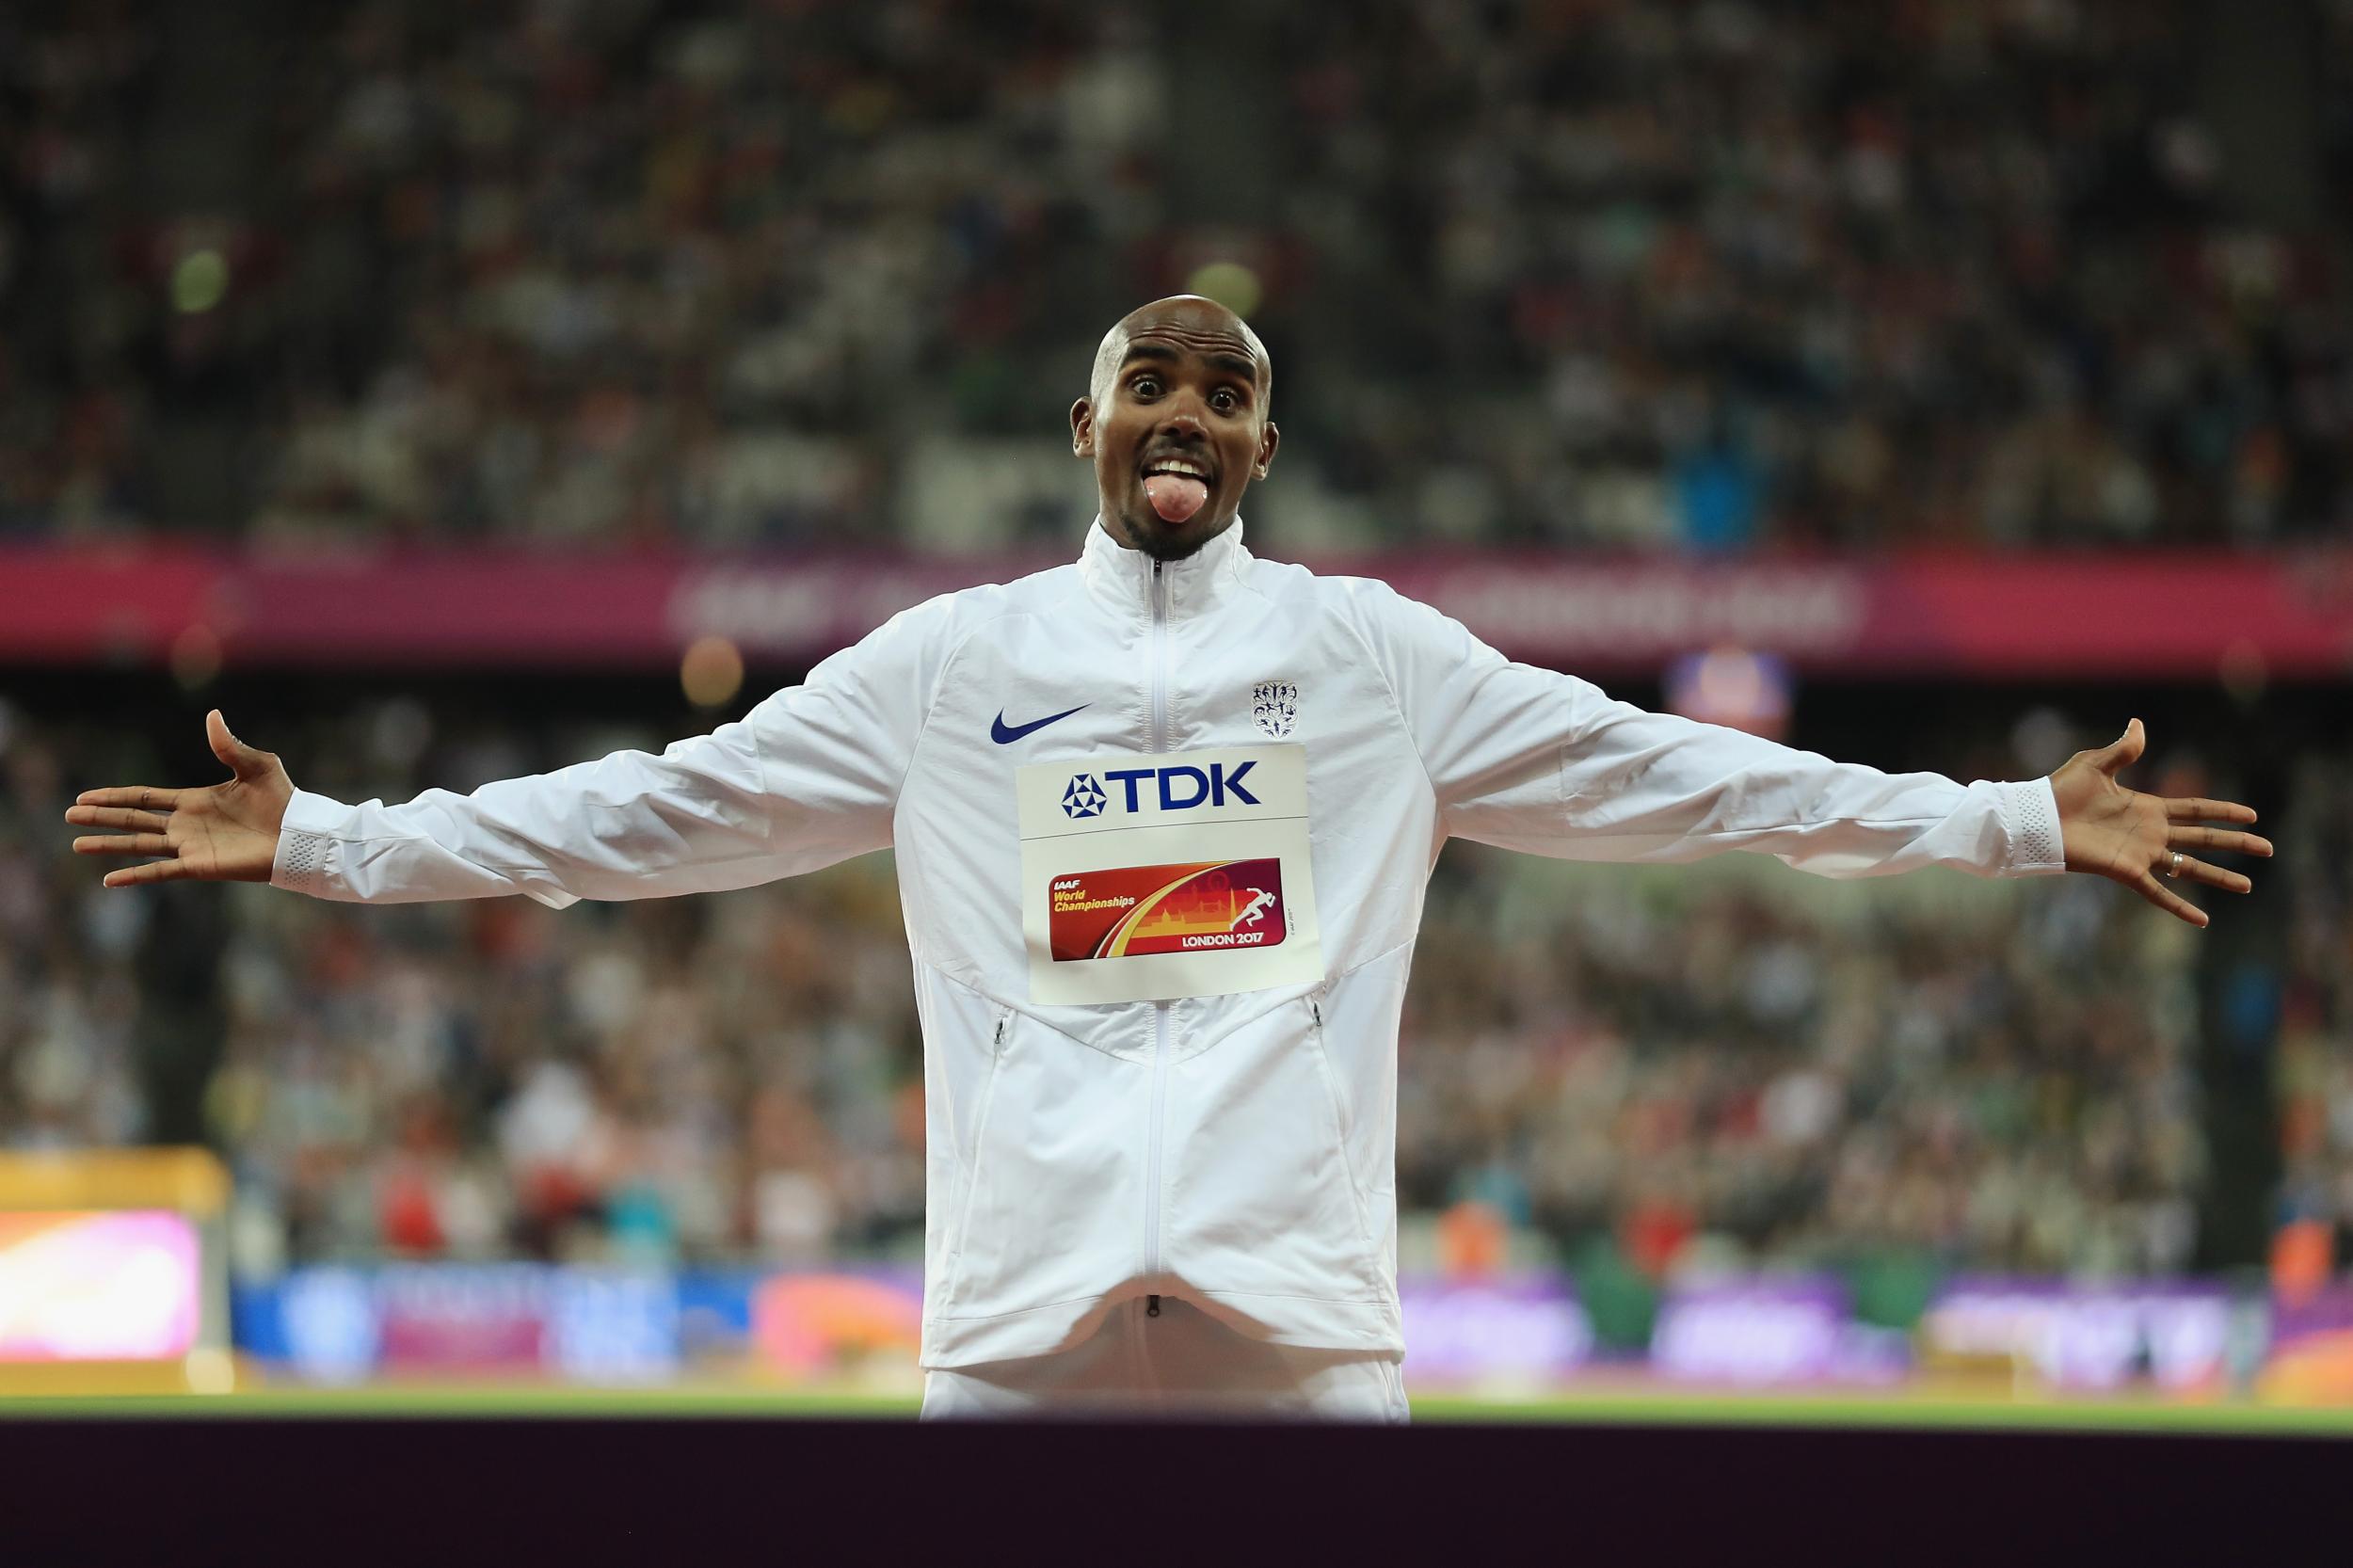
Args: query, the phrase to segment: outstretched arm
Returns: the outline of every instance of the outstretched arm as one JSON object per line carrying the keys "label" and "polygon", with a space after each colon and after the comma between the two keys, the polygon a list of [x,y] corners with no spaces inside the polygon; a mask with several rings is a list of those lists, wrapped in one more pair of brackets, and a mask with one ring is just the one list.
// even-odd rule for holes
{"label": "outstretched arm", "polygon": [[[777,830],[793,807],[768,788],[766,757],[750,721],[676,744],[659,757],[628,750],[543,775],[496,781],[465,795],[436,788],[398,806],[372,800],[356,806],[295,789],[277,759],[235,742],[216,711],[207,720],[216,753],[236,776],[209,790],[120,787],[89,792],[67,814],[69,822],[128,831],[75,840],[79,853],[162,857],[106,875],[109,888],[181,879],[268,881],[291,889],[348,902],[413,902],[524,894],[557,908],[582,898],[632,898],[740,886],[841,857],[888,834],[880,789],[843,789],[837,799],[802,792],[808,821]],[[845,839],[838,852],[795,865],[791,850],[815,851]]]}
{"label": "outstretched arm", "polygon": [[1359,595],[1364,625],[1396,694],[1438,801],[1444,832],[1503,847],[1561,857],[1675,863],[1732,850],[1769,854],[1804,872],[1839,878],[1883,875],[1938,864],[1984,875],[2022,876],[2089,870],[2123,882],[2175,917],[2203,926],[2204,914],[2157,880],[2160,872],[2242,892],[2248,879],[2189,857],[2190,848],[2268,856],[2265,840],[2198,822],[2252,823],[2253,811],[2228,802],[2160,799],[2121,788],[2114,777],[2142,748],[2137,722],[2115,746],[2078,755],[2048,779],[1962,784],[1934,773],[1890,774],[1614,700],[1578,679],[1510,662],[1437,612],[1374,586]]}
{"label": "outstretched arm", "polygon": [[106,877],[109,887],[188,877],[259,880],[332,900],[394,903],[522,894],[559,909],[582,898],[630,899],[738,888],[802,872],[890,843],[894,807],[936,678],[945,600],[905,614],[818,666],[804,684],[775,693],[743,719],[654,753],[625,751],[542,775],[488,783],[468,794],[431,789],[403,805],[348,804],[294,789],[275,758],[234,742],[216,712],[209,719],[216,752],[237,776],[213,789],[119,788],[88,792],[67,816],[78,824],[126,830],[118,836],[77,840],[79,852],[165,857]]}

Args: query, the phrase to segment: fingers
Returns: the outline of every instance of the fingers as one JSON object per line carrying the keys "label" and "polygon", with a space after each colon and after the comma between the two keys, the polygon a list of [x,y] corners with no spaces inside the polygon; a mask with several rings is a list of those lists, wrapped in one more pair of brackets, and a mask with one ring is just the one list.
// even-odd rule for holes
{"label": "fingers", "polygon": [[2159,908],[2192,925],[2203,929],[2210,921],[2204,912],[2168,888],[2153,875],[2145,872],[2131,885],[2142,897]]}
{"label": "fingers", "polygon": [[80,836],[72,840],[74,854],[153,856],[175,856],[178,849],[165,834],[169,819],[158,813],[137,809],[77,805],[65,812],[66,820],[75,824],[136,830],[130,833]]}
{"label": "fingers", "polygon": [[2184,856],[2177,872],[2163,869],[2161,873],[2176,880],[2187,880],[2238,893],[2251,891],[2251,881],[2243,874],[2214,866],[2196,858]]}
{"label": "fingers", "polygon": [[2199,849],[2267,857],[2273,854],[2273,846],[2268,840],[2256,835],[2220,829],[2190,826],[2170,828],[2166,838],[2169,849]]}
{"label": "fingers", "polygon": [[2088,760],[2101,772],[2112,777],[2139,759],[2145,749],[2146,738],[2141,721],[2136,717],[2129,721],[2125,730],[2117,742],[2088,754]]}
{"label": "fingers", "polygon": [[195,874],[184,862],[170,858],[107,872],[102,883],[106,888],[120,888],[192,878]]}
{"label": "fingers", "polygon": [[[77,807],[130,808],[153,811],[168,811],[176,808],[181,790],[139,786],[136,787],[112,787],[83,792],[77,797]],[[70,809],[67,820],[77,820]]]}
{"label": "fingers", "polygon": [[158,834],[137,834],[134,835],[108,835],[77,837],[72,842],[72,852],[83,855],[174,856],[177,848],[168,838]]}
{"label": "fingers", "polygon": [[152,833],[168,832],[169,820],[166,814],[137,809],[77,806],[65,812],[65,821],[77,825],[105,827]]}
{"label": "fingers", "polygon": [[2250,808],[2240,804],[2201,798],[2166,798],[2163,802],[2168,821],[2187,822],[2203,820],[2251,823],[2257,821],[2257,813]]}

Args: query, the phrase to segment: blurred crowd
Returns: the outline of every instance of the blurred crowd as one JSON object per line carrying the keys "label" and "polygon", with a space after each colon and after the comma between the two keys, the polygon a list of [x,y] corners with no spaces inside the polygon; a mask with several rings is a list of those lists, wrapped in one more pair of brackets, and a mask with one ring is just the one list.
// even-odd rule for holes
{"label": "blurred crowd", "polygon": [[[1380,0],[1337,25],[1319,8],[1290,8],[1292,219],[1320,242],[1300,308],[1348,298],[1308,339],[1357,356],[1359,373],[1326,377],[1348,401],[1336,469],[1374,490],[1401,488],[1401,531],[1462,514],[1526,537],[1685,546],[2253,542],[2353,528],[2353,280],[2346,274],[2351,166],[2300,223],[2256,221],[2211,114],[2263,111],[2202,79],[2217,8],[2095,0],[1454,5]],[[1417,360],[1403,378],[1380,375],[1386,333],[1345,330],[1347,320],[1415,321]],[[2329,7],[2332,68],[2353,83],[2353,7]],[[2271,151],[2327,185],[2325,147],[2297,141]]]}
{"label": "blurred crowd", "polygon": [[[920,1050],[890,870],[877,861],[728,897],[590,905],[561,916],[525,899],[360,910],[238,884],[123,896],[98,888],[95,863],[60,853],[59,813],[91,770],[156,769],[147,750],[89,727],[39,729],[20,720],[0,744],[0,1145],[103,1146],[156,1138],[167,1094],[193,1102],[193,1133],[221,1145],[238,1176],[240,1261],[263,1270],[285,1259],[377,1256],[819,1258],[920,1235],[923,1175]],[[305,784],[350,797],[406,798],[436,781],[483,782],[655,736],[613,728],[444,730],[417,703],[394,700],[343,722],[275,726]]]}
{"label": "blurred crowd", "polygon": [[2275,996],[2254,982],[2233,1000],[2234,1024],[2251,1033],[2275,1025],[2279,1032],[2280,1137],[2283,1162],[2279,1220],[2285,1224],[2311,1224],[2329,1238],[2326,1255],[2334,1259],[2353,1258],[2353,779],[2321,757],[2306,761],[2296,789],[2299,805],[2294,843],[2281,851],[2298,856],[2297,897],[2285,956],[2285,983]]}
{"label": "blurred crowd", "polygon": [[[0,1147],[111,1144],[154,1136],[168,1095],[237,1167],[241,1263],[392,1255],[781,1260],[917,1254],[923,1199],[920,1046],[888,857],[736,894],[552,911],[524,899],[360,909],[246,886],[104,893],[97,863],[70,856],[57,817],[75,789],[160,770],[140,745],[98,724],[37,725],[19,715],[0,743]],[[1455,845],[1440,864],[1406,1008],[1400,1075],[1399,1206],[1411,1221],[1475,1204],[1563,1252],[1603,1243],[1654,1279],[1688,1269],[1817,1265],[1888,1251],[1964,1268],[2169,1273],[2191,1263],[2210,1167],[2199,1100],[2196,934],[2092,878],[1992,884],[1943,873],[1861,884],[1822,883],[1752,856],[1650,872],[1547,862]],[[2340,872],[2353,858],[2353,793],[2315,770],[2281,829],[2283,855],[2335,858],[2299,908],[2283,1051],[2284,1212],[2353,1225],[2353,915]],[[403,698],[357,704],[345,719],[266,725],[303,784],[349,799],[479,783],[663,736],[566,723],[473,727]]]}
{"label": "blurred crowd", "polygon": [[1088,496],[1057,435],[1101,328],[1136,300],[1193,283],[1253,314],[1281,360],[1285,456],[1258,505],[1274,538],[1324,546],[1437,539],[1723,550],[1920,544],[2262,544],[2353,531],[2353,311],[2345,214],[2353,208],[2353,4],[2318,7],[2303,116],[2257,159],[2288,198],[2258,201],[2218,116],[2263,117],[2281,98],[2210,80],[2201,41],[2218,8],[2175,0],[1933,0],[1790,6],[1757,0],[1376,0],[1347,7],[1186,8],[1149,0],[1021,0],[999,6],[376,0],[303,20],[237,0],[193,14],[100,0],[0,15],[0,535],[82,536],[195,525],[274,543],[419,537],[622,545],[1064,538]]}
{"label": "blurred crowd", "polygon": [[1490,855],[1436,888],[1409,1000],[1401,1087],[1401,1203],[1422,1209],[1472,1199],[1563,1240],[1608,1234],[1643,1272],[1830,1265],[1881,1251],[1929,1256],[1951,1268],[2168,1274],[2189,1265],[2206,1168],[2193,1069],[2197,1009],[2190,936],[2107,886],[2081,880],[1982,888],[1942,876],[1862,889],[1828,888],[1762,861],[1665,873],[1573,872]]}

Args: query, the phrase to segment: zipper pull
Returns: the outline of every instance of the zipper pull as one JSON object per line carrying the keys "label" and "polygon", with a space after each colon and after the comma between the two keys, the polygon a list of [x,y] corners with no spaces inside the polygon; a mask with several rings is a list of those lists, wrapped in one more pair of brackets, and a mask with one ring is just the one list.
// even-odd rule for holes
{"label": "zipper pull", "polygon": [[1160,1297],[1157,1294],[1147,1296],[1146,1317],[1157,1318],[1160,1316]]}

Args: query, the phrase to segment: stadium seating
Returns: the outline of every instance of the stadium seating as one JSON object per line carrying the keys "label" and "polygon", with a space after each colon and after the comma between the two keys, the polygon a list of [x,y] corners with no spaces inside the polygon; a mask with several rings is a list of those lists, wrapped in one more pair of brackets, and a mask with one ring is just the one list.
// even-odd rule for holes
{"label": "stadium seating", "polygon": [[[1193,283],[1252,308],[1281,360],[1286,455],[1257,509],[1297,548],[1443,540],[1716,552],[1934,543],[2263,546],[2352,526],[2344,117],[2264,168],[2315,191],[2301,217],[2233,199],[2185,5],[1435,7],[1397,0],[1254,15],[1253,72],[1181,71],[1184,32],[1162,7],[1035,0],[997,8],[480,8],[441,1],[321,13],[294,34],[240,34],[241,8],[206,18],[217,72],[155,103],[171,22],[136,9],[63,8],[9,21],[1,50],[0,315],[0,532],[70,536],[207,527],[274,542],[423,536],[600,545],[904,540],[949,550],[1065,536],[1087,494],[1057,435],[1101,328],[1135,300]],[[189,142],[229,125],[248,161],[233,201],[210,200]],[[1249,221],[1193,222],[1186,193],[1203,180]],[[2353,23],[2322,8],[2339,102]]]}

